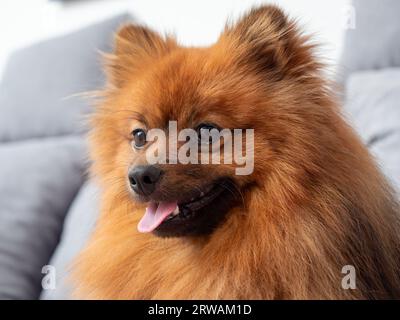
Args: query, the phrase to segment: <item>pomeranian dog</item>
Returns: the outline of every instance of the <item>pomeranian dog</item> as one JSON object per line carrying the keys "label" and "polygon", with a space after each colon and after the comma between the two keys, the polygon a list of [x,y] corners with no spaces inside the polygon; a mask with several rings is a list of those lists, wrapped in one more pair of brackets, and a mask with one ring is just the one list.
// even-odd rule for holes
{"label": "pomeranian dog", "polygon": [[[108,57],[109,85],[103,90],[103,98],[92,118],[91,145],[92,171],[100,186],[102,194],[101,215],[90,241],[77,260],[73,273],[76,286],[76,297],[93,299],[400,299],[400,236],[399,207],[396,196],[359,138],[341,116],[339,105],[323,75],[322,67],[314,53],[314,47],[293,22],[276,6],[263,6],[251,10],[234,24],[228,24],[217,42],[209,47],[181,47],[172,37],[159,35],[145,27],[126,24],[116,35],[115,52]],[[147,137],[151,129],[158,128],[167,133],[170,121],[176,121],[178,130],[189,128],[200,135],[201,130],[254,129],[254,167],[251,174],[237,174],[235,163],[203,164],[172,162],[169,153],[166,163],[149,163],[145,154],[160,141]]]}

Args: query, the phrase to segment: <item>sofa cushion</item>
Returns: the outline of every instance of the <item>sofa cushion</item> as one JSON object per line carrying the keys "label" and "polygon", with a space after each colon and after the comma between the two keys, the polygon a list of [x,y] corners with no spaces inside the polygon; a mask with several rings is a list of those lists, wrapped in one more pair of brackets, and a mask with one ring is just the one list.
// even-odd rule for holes
{"label": "sofa cushion", "polygon": [[55,268],[56,272],[56,285],[54,289],[48,290],[42,290],[41,299],[49,300],[62,299],[71,299],[71,287],[69,281],[69,275],[74,259],[85,244],[94,228],[98,215],[98,208],[99,198],[98,188],[92,183],[88,182],[82,187],[72,205],[65,220],[61,241],[54,254],[49,264]]}
{"label": "sofa cushion", "polygon": [[84,171],[85,145],[81,137],[61,137],[27,141],[0,145],[0,272],[0,299],[37,299],[41,291],[42,267],[47,264],[60,238],[64,218],[70,204],[82,184]]}
{"label": "sofa cushion", "polygon": [[372,152],[377,158],[384,172],[400,191],[400,68],[393,68],[376,71],[370,71],[354,73],[349,78],[347,84],[347,96],[346,111],[354,125],[364,141],[369,147]]}
{"label": "sofa cushion", "polygon": [[347,30],[345,37],[344,48],[341,60],[341,68],[339,72],[344,80],[351,72],[374,69],[379,69],[391,67],[400,67],[400,35],[400,21],[399,17],[400,7],[400,1],[396,0],[354,0],[353,3],[355,11],[356,21],[356,28]]}
{"label": "sofa cushion", "polygon": [[107,51],[111,50],[113,34],[120,24],[129,19],[129,15],[120,15],[113,18],[70,34],[46,41],[18,51],[12,55],[6,67],[0,87],[0,142],[27,138],[60,135],[81,132],[84,128],[82,116],[90,110],[88,100],[78,94],[92,90],[97,89],[103,85],[104,79],[101,69],[100,56],[98,50]]}

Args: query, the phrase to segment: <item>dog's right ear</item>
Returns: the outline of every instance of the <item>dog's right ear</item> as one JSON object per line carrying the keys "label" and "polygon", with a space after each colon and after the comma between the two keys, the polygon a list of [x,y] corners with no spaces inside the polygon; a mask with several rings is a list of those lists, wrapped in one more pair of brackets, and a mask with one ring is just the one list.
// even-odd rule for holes
{"label": "dog's right ear", "polygon": [[120,87],[129,79],[140,71],[140,69],[153,59],[156,59],[169,52],[177,46],[175,39],[168,37],[164,38],[160,35],[146,27],[129,24],[124,26],[116,33],[114,53],[112,54],[105,55],[108,72],[109,82],[116,87]]}

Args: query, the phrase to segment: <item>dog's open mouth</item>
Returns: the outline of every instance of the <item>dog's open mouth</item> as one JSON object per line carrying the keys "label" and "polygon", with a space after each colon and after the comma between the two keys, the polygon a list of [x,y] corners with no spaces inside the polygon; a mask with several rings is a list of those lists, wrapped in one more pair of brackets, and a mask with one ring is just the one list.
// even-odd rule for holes
{"label": "dog's open mouth", "polygon": [[138,225],[138,230],[144,233],[153,232],[157,235],[162,236],[173,236],[196,235],[207,234],[213,231],[219,224],[227,212],[236,202],[237,195],[232,188],[232,183],[227,180],[222,180],[205,188],[189,201],[181,201],[177,200],[158,202],[150,201],[144,215]]}

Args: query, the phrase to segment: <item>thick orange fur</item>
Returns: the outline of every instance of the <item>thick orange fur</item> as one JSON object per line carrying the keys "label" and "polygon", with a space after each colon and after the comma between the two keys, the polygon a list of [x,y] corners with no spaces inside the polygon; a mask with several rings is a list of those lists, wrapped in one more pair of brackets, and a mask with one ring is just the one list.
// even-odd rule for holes
{"label": "thick orange fur", "polygon": [[[400,298],[400,240],[399,207],[393,193],[366,149],[342,117],[338,106],[321,74],[321,66],[313,56],[313,47],[277,7],[267,6],[251,11],[236,24],[227,27],[216,44],[207,48],[182,48],[171,38],[165,39],[144,27],[126,26],[118,33],[115,53],[108,61],[110,84],[104,93],[104,101],[93,117],[91,139],[94,175],[102,187],[102,212],[96,229],[87,247],[79,257],[74,273],[77,297],[99,299],[174,298],[271,299],[351,299]],[[129,143],[130,122],[139,113],[144,115],[151,126],[157,126],[162,118],[184,122],[194,112],[206,117],[210,115],[228,128],[255,128],[255,170],[251,176],[241,178],[238,184],[243,195],[243,205],[230,211],[226,221],[208,237],[162,239],[150,234],[140,234],[135,230],[145,206],[132,202],[126,184],[127,167],[135,157]],[[346,265],[353,265],[357,271],[356,290],[343,290],[341,268]],[[223,171],[231,172],[231,168],[214,166],[215,173]],[[188,188],[191,181],[181,181],[181,188]]]}

